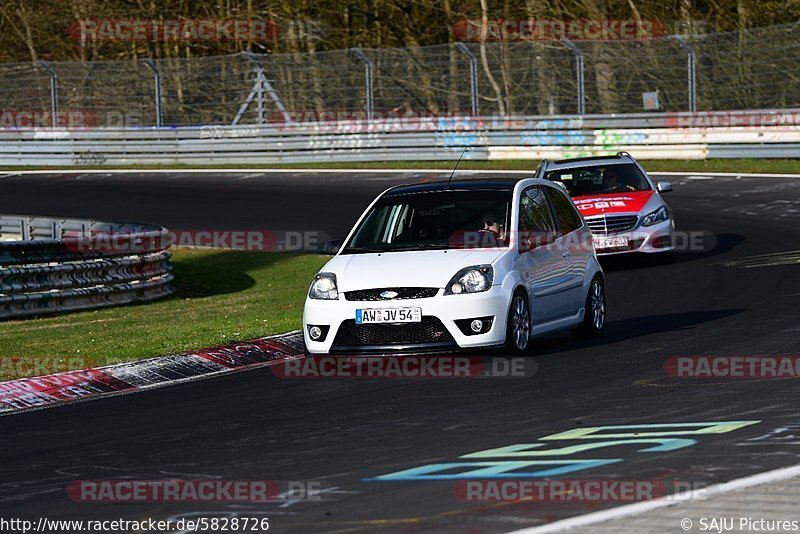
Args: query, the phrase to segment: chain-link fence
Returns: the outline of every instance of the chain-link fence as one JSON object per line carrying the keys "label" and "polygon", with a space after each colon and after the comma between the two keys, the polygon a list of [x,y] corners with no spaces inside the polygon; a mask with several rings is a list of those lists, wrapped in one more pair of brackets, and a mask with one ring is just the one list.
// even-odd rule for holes
{"label": "chain-link fence", "polygon": [[356,49],[305,54],[264,55],[247,53],[213,57],[91,62],[61,62],[0,65],[0,127],[57,126],[181,126],[211,124],[258,124],[287,121],[304,122],[343,118],[460,115],[543,115],[597,113],[605,114],[650,111],[690,111],[800,107],[800,27],[786,25],[744,31],[636,41],[592,42],[555,41],[464,43],[397,49]]}

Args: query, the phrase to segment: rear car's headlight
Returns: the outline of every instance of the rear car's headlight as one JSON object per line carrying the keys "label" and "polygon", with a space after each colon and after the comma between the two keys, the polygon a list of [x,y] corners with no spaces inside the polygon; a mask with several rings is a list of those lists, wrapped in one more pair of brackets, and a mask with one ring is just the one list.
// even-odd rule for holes
{"label": "rear car's headlight", "polygon": [[489,265],[478,265],[461,269],[447,284],[444,294],[446,295],[466,293],[475,293],[489,290],[493,282],[493,268]]}
{"label": "rear car's headlight", "polygon": [[334,300],[338,299],[338,291],[335,273],[318,273],[311,285],[309,292],[309,297],[313,299],[330,300]]}
{"label": "rear car's headlight", "polygon": [[646,215],[642,220],[642,226],[649,226],[669,219],[669,214],[666,206],[662,206],[654,211]]}

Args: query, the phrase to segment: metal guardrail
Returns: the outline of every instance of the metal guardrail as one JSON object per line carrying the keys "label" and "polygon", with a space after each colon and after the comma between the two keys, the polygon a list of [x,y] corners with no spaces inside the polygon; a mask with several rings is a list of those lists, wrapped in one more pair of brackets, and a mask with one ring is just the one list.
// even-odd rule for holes
{"label": "metal guardrail", "polygon": [[166,229],[158,226],[109,223],[94,221],[7,215],[0,215],[0,319],[48,314],[152,300],[171,294],[174,290],[170,284],[172,280]]}
{"label": "metal guardrail", "polygon": [[606,154],[624,150],[646,159],[691,159],[745,157],[762,158],[800,156],[800,109],[754,110],[733,112],[657,113],[609,115],[504,117],[458,117],[396,118],[373,121],[348,120],[265,125],[124,129],[0,129],[0,161],[7,165],[69,166],[74,165],[186,164],[254,164],[418,160],[448,160],[457,158],[465,146],[471,148],[464,159],[484,160],[560,158]]}

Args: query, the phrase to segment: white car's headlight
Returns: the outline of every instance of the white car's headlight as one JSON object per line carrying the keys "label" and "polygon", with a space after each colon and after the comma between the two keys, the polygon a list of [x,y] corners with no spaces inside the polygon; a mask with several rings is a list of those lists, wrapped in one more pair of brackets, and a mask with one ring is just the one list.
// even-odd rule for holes
{"label": "white car's headlight", "polygon": [[493,269],[491,265],[478,265],[461,269],[447,284],[444,294],[446,295],[466,293],[475,293],[489,290],[493,282]]}
{"label": "white car's headlight", "polygon": [[646,215],[642,220],[642,226],[649,226],[669,219],[669,214],[666,206],[662,206],[654,211]]}
{"label": "white car's headlight", "polygon": [[313,299],[332,300],[338,299],[338,291],[335,273],[318,273],[311,285],[309,292],[309,297]]}

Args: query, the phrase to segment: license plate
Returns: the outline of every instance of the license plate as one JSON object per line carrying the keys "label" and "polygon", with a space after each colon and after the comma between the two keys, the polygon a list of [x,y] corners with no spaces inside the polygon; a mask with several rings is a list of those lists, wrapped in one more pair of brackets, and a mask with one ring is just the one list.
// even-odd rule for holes
{"label": "license plate", "polygon": [[414,308],[401,308],[379,309],[357,309],[355,318],[356,324],[389,323],[408,323],[421,322],[421,308],[418,307]]}
{"label": "license plate", "polygon": [[628,237],[610,237],[595,236],[593,239],[595,248],[600,249],[610,248],[627,247],[629,243]]}

